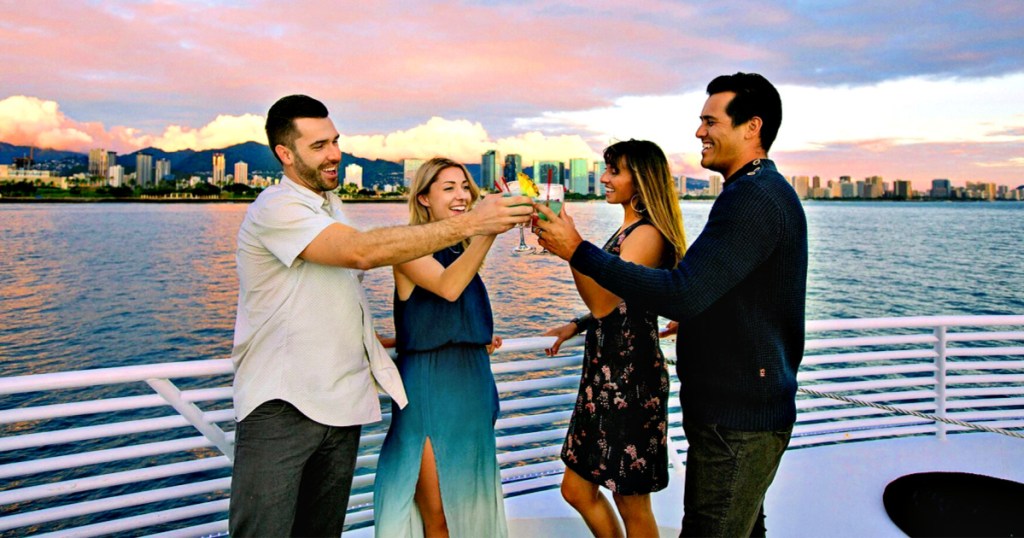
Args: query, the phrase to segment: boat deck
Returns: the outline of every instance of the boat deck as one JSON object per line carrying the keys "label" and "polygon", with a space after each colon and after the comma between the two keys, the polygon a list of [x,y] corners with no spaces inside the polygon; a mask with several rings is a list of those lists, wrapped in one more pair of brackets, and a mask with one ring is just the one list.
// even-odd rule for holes
{"label": "boat deck", "polygon": [[[799,376],[798,418],[791,444],[766,502],[767,526],[773,536],[902,536],[885,512],[882,497],[886,484],[904,475],[929,471],[968,472],[1024,483],[1024,316],[938,316],[930,317],[809,321],[805,356]],[[0,533],[88,537],[120,533],[181,538],[226,534],[234,430],[230,359],[214,359],[0,377]],[[579,384],[580,356],[538,357],[551,338],[538,337],[507,340],[493,366],[503,409],[496,425],[498,456],[512,536],[589,536],[587,528],[557,491],[563,467],[558,457]],[[351,536],[372,536],[373,488],[378,453],[390,416],[364,430],[347,518]],[[682,514],[683,474],[674,474],[667,490],[653,495],[654,510],[664,536],[677,536]],[[685,469],[686,441],[677,397],[678,383],[673,381],[669,417],[669,457],[674,469]],[[562,347],[579,346],[580,338]]]}
{"label": "boat deck", "polygon": [[[1024,440],[988,433],[952,434],[945,440],[929,436],[800,448],[788,451],[766,500],[767,528],[770,535],[778,537],[827,536],[834,538],[905,536],[887,516],[882,501],[882,493],[889,482],[907,474],[932,471],[951,471],[975,473],[1024,482]],[[541,536],[582,537],[591,536],[584,523],[561,497],[556,488],[506,498],[506,506],[511,536],[524,538]],[[673,474],[668,488],[651,496],[662,537],[677,537],[682,516],[683,475]],[[355,538],[365,538],[373,535],[372,526],[345,533]]]}

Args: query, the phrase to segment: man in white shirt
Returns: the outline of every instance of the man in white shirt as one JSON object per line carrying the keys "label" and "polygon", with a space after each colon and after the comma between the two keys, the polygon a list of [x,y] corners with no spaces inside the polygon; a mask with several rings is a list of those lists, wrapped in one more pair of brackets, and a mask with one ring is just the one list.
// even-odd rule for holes
{"label": "man in white shirt", "polygon": [[361,231],[349,226],[342,215],[340,199],[330,191],[338,187],[339,136],[324,104],[305,95],[284,96],[270,108],[266,124],[269,145],[284,169],[281,183],[265,190],[249,208],[238,235],[237,261],[240,289],[232,359],[235,367],[234,404],[237,422],[229,526],[233,536],[339,536],[343,527],[356,460],[361,425],[380,420],[377,385],[403,406],[407,400],[396,368],[376,338],[360,278],[361,271],[422,257],[475,235],[495,235],[530,220],[532,210],[528,197],[487,197],[465,214],[419,226],[401,226]]}

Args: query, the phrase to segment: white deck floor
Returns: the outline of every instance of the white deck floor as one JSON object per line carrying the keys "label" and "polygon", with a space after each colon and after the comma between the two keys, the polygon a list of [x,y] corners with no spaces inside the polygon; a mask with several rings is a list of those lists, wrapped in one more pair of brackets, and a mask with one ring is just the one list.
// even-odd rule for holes
{"label": "white deck floor", "polygon": [[[929,471],[955,471],[982,474],[1024,482],[1024,440],[994,434],[974,433],[951,435],[945,442],[931,437],[922,437],[852,443],[822,447],[792,449],[784,456],[779,472],[766,501],[768,535],[779,537],[866,537],[905,536],[890,520],[884,510],[882,495],[886,484],[903,475]],[[517,537],[554,536],[589,536],[589,532],[555,490],[506,499],[511,535]],[[664,537],[677,537],[682,514],[682,476],[673,475],[668,488],[653,495],[654,511]]]}
{"label": "white deck floor", "polygon": [[[887,483],[903,475],[929,471],[955,471],[982,474],[1024,482],[1024,440],[986,433],[950,435],[944,442],[932,437],[923,437],[851,443],[823,447],[791,449],[784,457],[779,472],[766,501],[767,526],[770,537],[896,537],[905,536],[889,519],[883,507],[882,494]],[[517,538],[590,536],[585,525],[562,499],[557,488],[505,499],[511,537]],[[677,537],[682,514],[683,476],[673,474],[667,489],[653,495],[654,510],[663,537]],[[351,536],[372,536],[372,527],[352,532]]]}

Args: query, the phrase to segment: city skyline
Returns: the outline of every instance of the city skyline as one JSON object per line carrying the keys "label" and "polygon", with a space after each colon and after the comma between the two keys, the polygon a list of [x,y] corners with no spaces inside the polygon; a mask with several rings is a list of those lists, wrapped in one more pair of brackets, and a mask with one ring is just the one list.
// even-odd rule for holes
{"label": "city skyline", "polygon": [[397,161],[443,155],[474,163],[488,150],[522,155],[524,162],[599,158],[600,150],[612,140],[647,138],[664,147],[676,176],[708,177],[699,164],[700,142],[693,136],[707,81],[715,75],[740,71],[761,72],[778,86],[784,101],[784,124],[771,154],[787,176],[868,177],[909,180],[920,190],[937,178],[1015,186],[1024,183],[1024,58],[1020,55],[1024,4],[1010,1],[957,4],[871,2],[785,5],[751,2],[652,2],[643,4],[530,1],[522,3],[387,2],[346,6],[310,1],[294,7],[265,2],[121,1],[97,3],[1,1],[0,48],[6,75],[0,79],[0,142],[84,152],[97,147],[126,154],[152,145],[168,151],[217,149],[248,140],[264,142],[263,114],[276,97],[301,91],[325,101],[341,134],[342,150],[365,158]]}

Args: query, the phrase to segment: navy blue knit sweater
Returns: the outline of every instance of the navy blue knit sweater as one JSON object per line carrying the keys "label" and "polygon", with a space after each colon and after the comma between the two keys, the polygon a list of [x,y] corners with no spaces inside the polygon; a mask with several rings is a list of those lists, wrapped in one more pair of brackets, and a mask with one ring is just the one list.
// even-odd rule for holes
{"label": "navy blue knit sweater", "polygon": [[680,398],[685,419],[745,431],[771,431],[789,428],[795,421],[796,374],[803,355],[807,260],[807,235],[804,211],[795,192],[769,159],[752,162],[726,181],[723,191],[712,207],[707,224],[677,267],[669,270],[654,269],[626,262],[585,241],[573,254],[570,265],[626,301],[680,322],[677,344],[677,372],[681,383]]}

